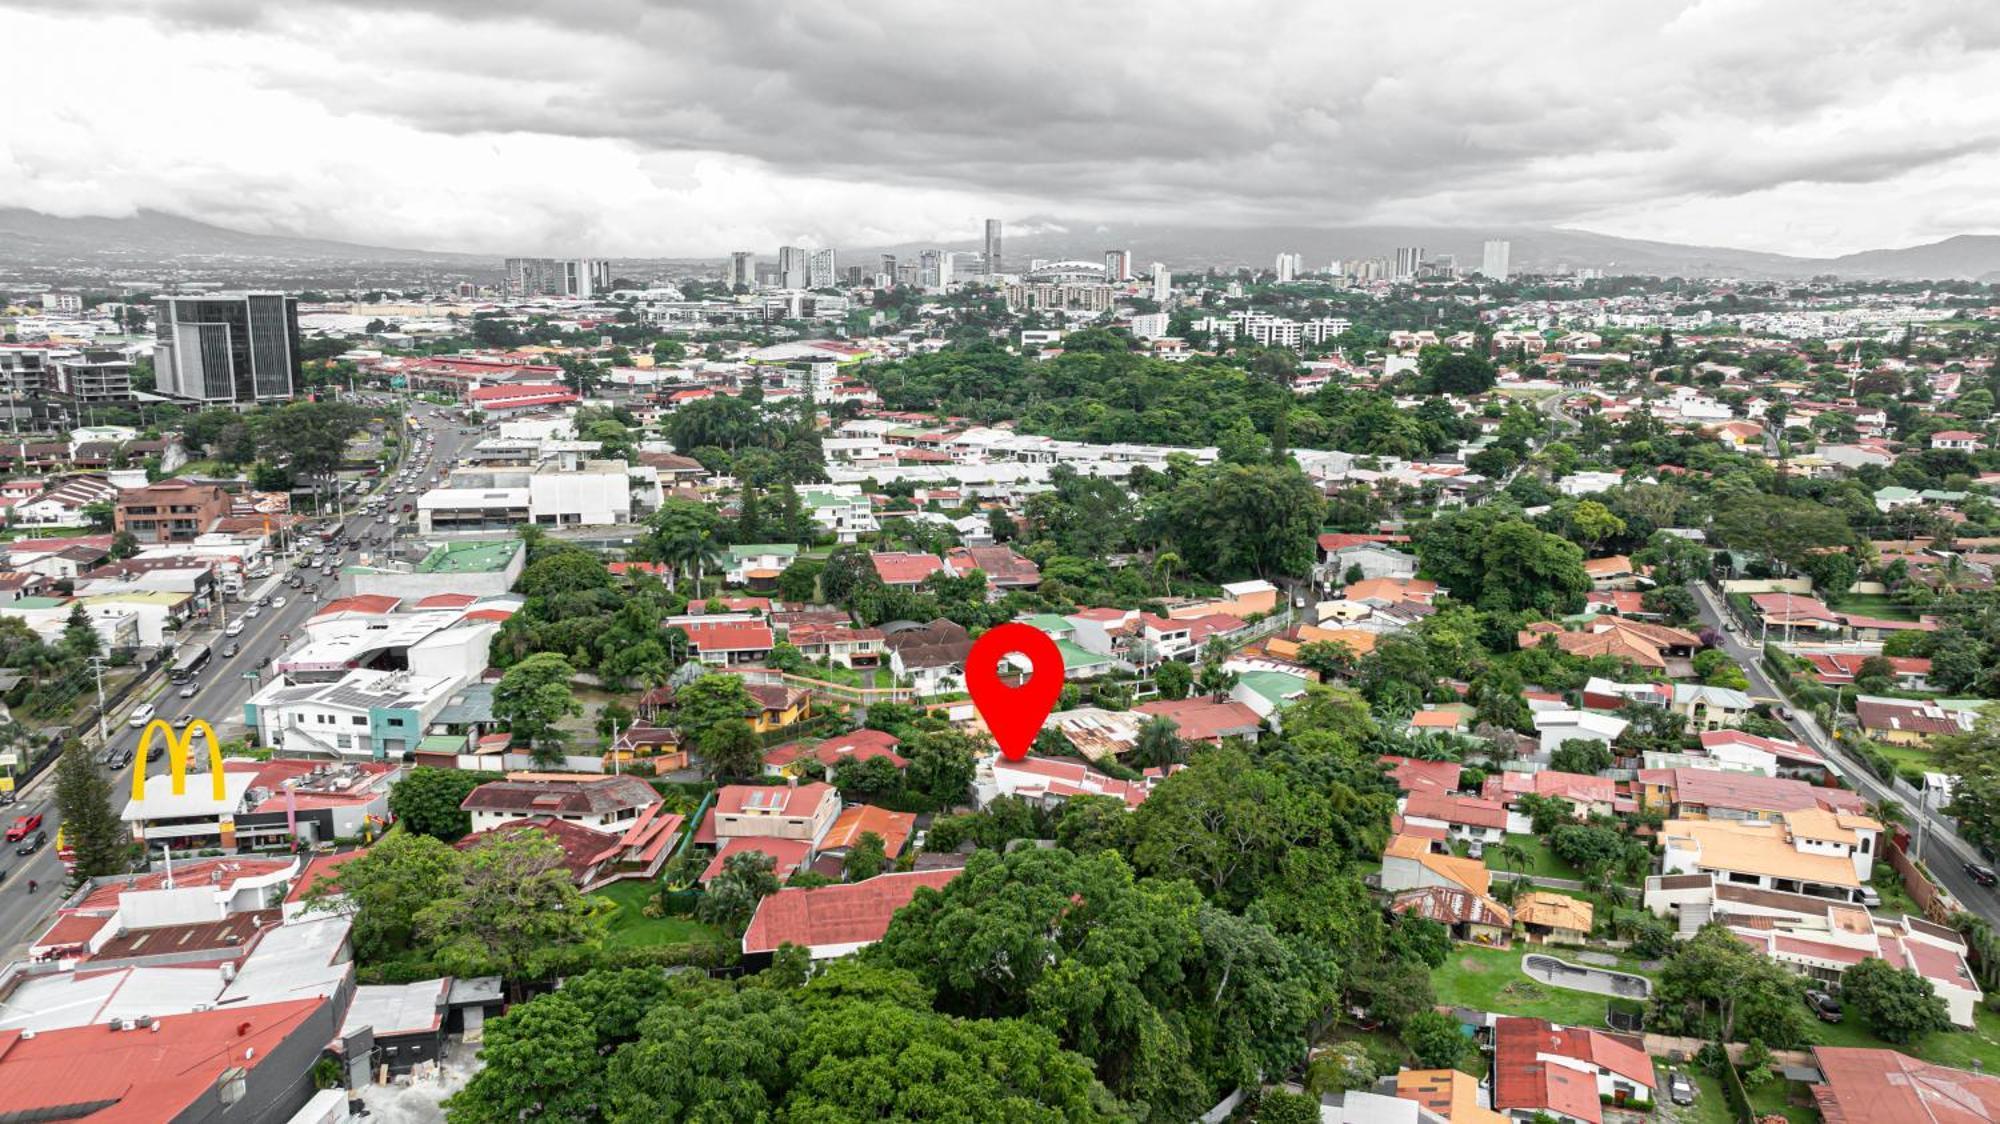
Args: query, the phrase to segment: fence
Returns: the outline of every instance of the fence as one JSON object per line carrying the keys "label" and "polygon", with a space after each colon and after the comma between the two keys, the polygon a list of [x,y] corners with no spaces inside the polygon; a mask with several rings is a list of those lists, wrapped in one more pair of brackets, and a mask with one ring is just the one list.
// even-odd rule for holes
{"label": "fence", "polygon": [[1949,893],[1932,881],[1926,873],[1914,862],[1899,843],[1892,838],[1883,847],[1891,866],[1901,877],[1906,890],[1920,907],[1927,919],[1941,925],[1948,925],[1950,918],[1961,908]]}

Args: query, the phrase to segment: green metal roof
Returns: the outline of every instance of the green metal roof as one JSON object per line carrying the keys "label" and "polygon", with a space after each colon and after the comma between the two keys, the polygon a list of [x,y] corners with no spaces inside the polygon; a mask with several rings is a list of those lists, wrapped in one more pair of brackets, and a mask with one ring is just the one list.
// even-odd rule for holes
{"label": "green metal roof", "polygon": [[524,546],[520,541],[511,539],[499,541],[452,543],[438,546],[415,567],[417,573],[490,573],[504,570]]}

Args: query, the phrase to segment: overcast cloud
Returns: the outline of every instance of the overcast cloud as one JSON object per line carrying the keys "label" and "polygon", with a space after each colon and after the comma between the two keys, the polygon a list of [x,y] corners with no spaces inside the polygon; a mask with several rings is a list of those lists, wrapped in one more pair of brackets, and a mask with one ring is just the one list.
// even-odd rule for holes
{"label": "overcast cloud", "polygon": [[850,246],[975,235],[980,218],[1052,216],[1075,222],[1565,224],[1614,234],[1822,255],[2000,229],[2000,6],[1989,2],[1872,3],[1784,0],[1342,4],[1241,0],[1210,4],[896,0],[861,3],[452,0],[0,1],[12,106],[0,126],[0,203],[65,214],[122,214],[149,207],[249,230],[481,252],[711,255],[787,242]]}

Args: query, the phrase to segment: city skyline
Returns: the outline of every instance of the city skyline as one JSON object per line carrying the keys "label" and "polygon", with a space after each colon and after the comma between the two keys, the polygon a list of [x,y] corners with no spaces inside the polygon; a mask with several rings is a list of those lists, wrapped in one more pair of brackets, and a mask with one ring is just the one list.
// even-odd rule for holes
{"label": "city skyline", "polygon": [[[582,14],[326,5],[195,3],[141,7],[8,1],[22,103],[0,135],[0,203],[73,216],[155,209],[249,231],[492,254],[716,256],[747,246],[876,246],[960,238],[996,215],[1018,236],[1046,221],[1562,226],[1614,235],[1822,256],[2000,229],[2000,209],[1983,190],[2000,172],[2000,114],[1989,113],[1999,14],[1947,4],[1925,12],[1823,12],[1794,3],[1690,4],[1637,15],[1522,5],[1433,21],[1409,12],[1250,10],[1233,19],[1064,12],[1084,25],[1061,43],[1006,33],[1045,25],[1047,13],[1023,4],[991,34],[965,34],[982,15],[924,8],[864,21],[834,10],[773,17],[754,3],[711,12],[617,5]],[[190,145],[173,131],[128,128],[141,101],[228,107],[258,145]],[[1308,54],[1333,35],[1378,46],[1305,83]],[[1158,83],[1170,63],[1230,75],[1228,83]],[[97,80],[78,84],[70,68],[87,43]],[[1425,79],[1399,62],[1398,43],[1423,51]],[[767,59],[808,57],[843,63],[768,69]],[[1621,46],[1644,37],[1671,47],[1636,56]],[[1108,43],[1122,65],[1092,65]]]}

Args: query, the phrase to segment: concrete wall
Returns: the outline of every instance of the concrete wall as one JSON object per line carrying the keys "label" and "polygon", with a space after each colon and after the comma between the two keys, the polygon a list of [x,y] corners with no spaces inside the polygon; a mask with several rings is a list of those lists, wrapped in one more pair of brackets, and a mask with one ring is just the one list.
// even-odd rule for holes
{"label": "concrete wall", "polygon": [[1809,595],[1814,591],[1810,578],[1751,580],[1747,579],[1726,581],[1721,584],[1724,594],[1742,593],[1748,595],[1767,593],[1791,593],[1797,595]]}

